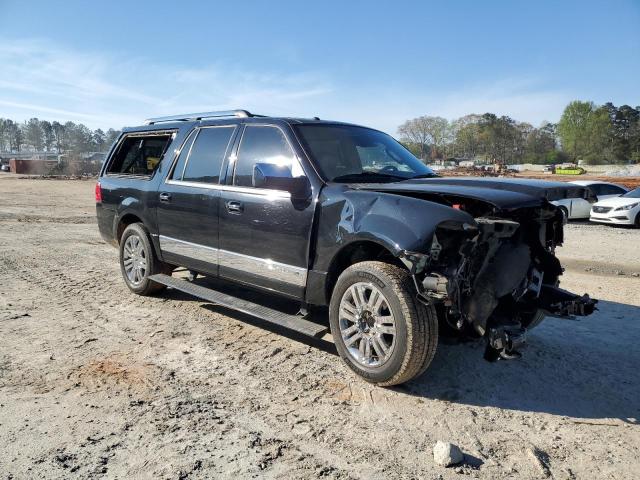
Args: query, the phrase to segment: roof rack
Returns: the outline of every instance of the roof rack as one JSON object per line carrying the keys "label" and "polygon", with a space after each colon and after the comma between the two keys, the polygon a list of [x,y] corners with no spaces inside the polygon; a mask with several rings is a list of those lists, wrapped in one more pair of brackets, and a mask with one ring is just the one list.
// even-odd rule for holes
{"label": "roof rack", "polygon": [[152,125],[158,123],[184,121],[198,121],[203,119],[212,118],[237,117],[245,118],[250,117],[257,117],[262,115],[254,115],[246,110],[236,109],[238,110],[214,111],[210,112],[192,113],[160,117],[150,118],[144,121],[144,125]]}

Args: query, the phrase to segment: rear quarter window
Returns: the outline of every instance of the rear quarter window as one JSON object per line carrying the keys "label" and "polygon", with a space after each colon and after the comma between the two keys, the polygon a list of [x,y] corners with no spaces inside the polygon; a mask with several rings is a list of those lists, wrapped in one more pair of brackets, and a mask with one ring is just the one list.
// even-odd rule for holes
{"label": "rear quarter window", "polygon": [[173,132],[167,132],[162,134],[136,135],[127,135],[120,143],[107,168],[107,174],[146,176],[151,176],[158,166],[174,134]]}

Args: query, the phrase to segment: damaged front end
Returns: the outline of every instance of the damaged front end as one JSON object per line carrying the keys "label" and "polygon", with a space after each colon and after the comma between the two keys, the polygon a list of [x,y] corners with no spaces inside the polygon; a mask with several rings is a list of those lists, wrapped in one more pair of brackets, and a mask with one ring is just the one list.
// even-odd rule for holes
{"label": "damaged front end", "polygon": [[475,223],[442,222],[436,230],[427,253],[404,252],[403,260],[414,276],[421,300],[434,305],[447,324],[457,332],[485,337],[487,341],[486,359],[490,360],[519,357],[518,348],[524,343],[526,330],[536,325],[544,315],[565,318],[590,315],[595,309],[596,301],[585,295],[580,296],[559,288],[559,278],[563,271],[554,249],[563,242],[563,217],[555,207],[547,202],[540,206],[515,209],[505,212],[478,201],[456,203],[455,208],[467,211],[474,217]]}

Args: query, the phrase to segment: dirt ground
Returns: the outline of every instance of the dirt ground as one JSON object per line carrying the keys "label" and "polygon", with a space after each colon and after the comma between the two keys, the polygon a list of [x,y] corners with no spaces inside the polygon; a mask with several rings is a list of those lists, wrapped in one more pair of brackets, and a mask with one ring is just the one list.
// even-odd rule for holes
{"label": "dirt ground", "polygon": [[[441,344],[432,366],[423,377],[397,389],[376,388],[358,379],[343,365],[329,341],[311,341],[174,292],[147,299],[130,294],[120,277],[116,250],[101,241],[94,218],[93,181],[25,180],[0,174],[0,478],[257,478],[404,479],[469,478],[566,479],[637,478],[640,470],[640,264],[640,230],[570,223],[560,255],[567,268],[562,286],[600,299],[599,312],[580,322],[549,319],[530,334],[522,360],[490,364],[482,360],[482,343]],[[437,439],[457,443],[466,455],[462,467],[442,468],[433,463],[432,448]]]}

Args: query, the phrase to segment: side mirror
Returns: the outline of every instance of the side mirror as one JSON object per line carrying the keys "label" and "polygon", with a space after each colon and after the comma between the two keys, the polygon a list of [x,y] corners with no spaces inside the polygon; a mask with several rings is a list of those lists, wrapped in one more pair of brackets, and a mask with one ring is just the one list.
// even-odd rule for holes
{"label": "side mirror", "polygon": [[254,165],[252,182],[254,187],[259,188],[279,190],[290,192],[292,199],[307,199],[310,193],[310,185],[308,180],[305,176],[293,177],[290,167],[268,163],[257,163]]}

